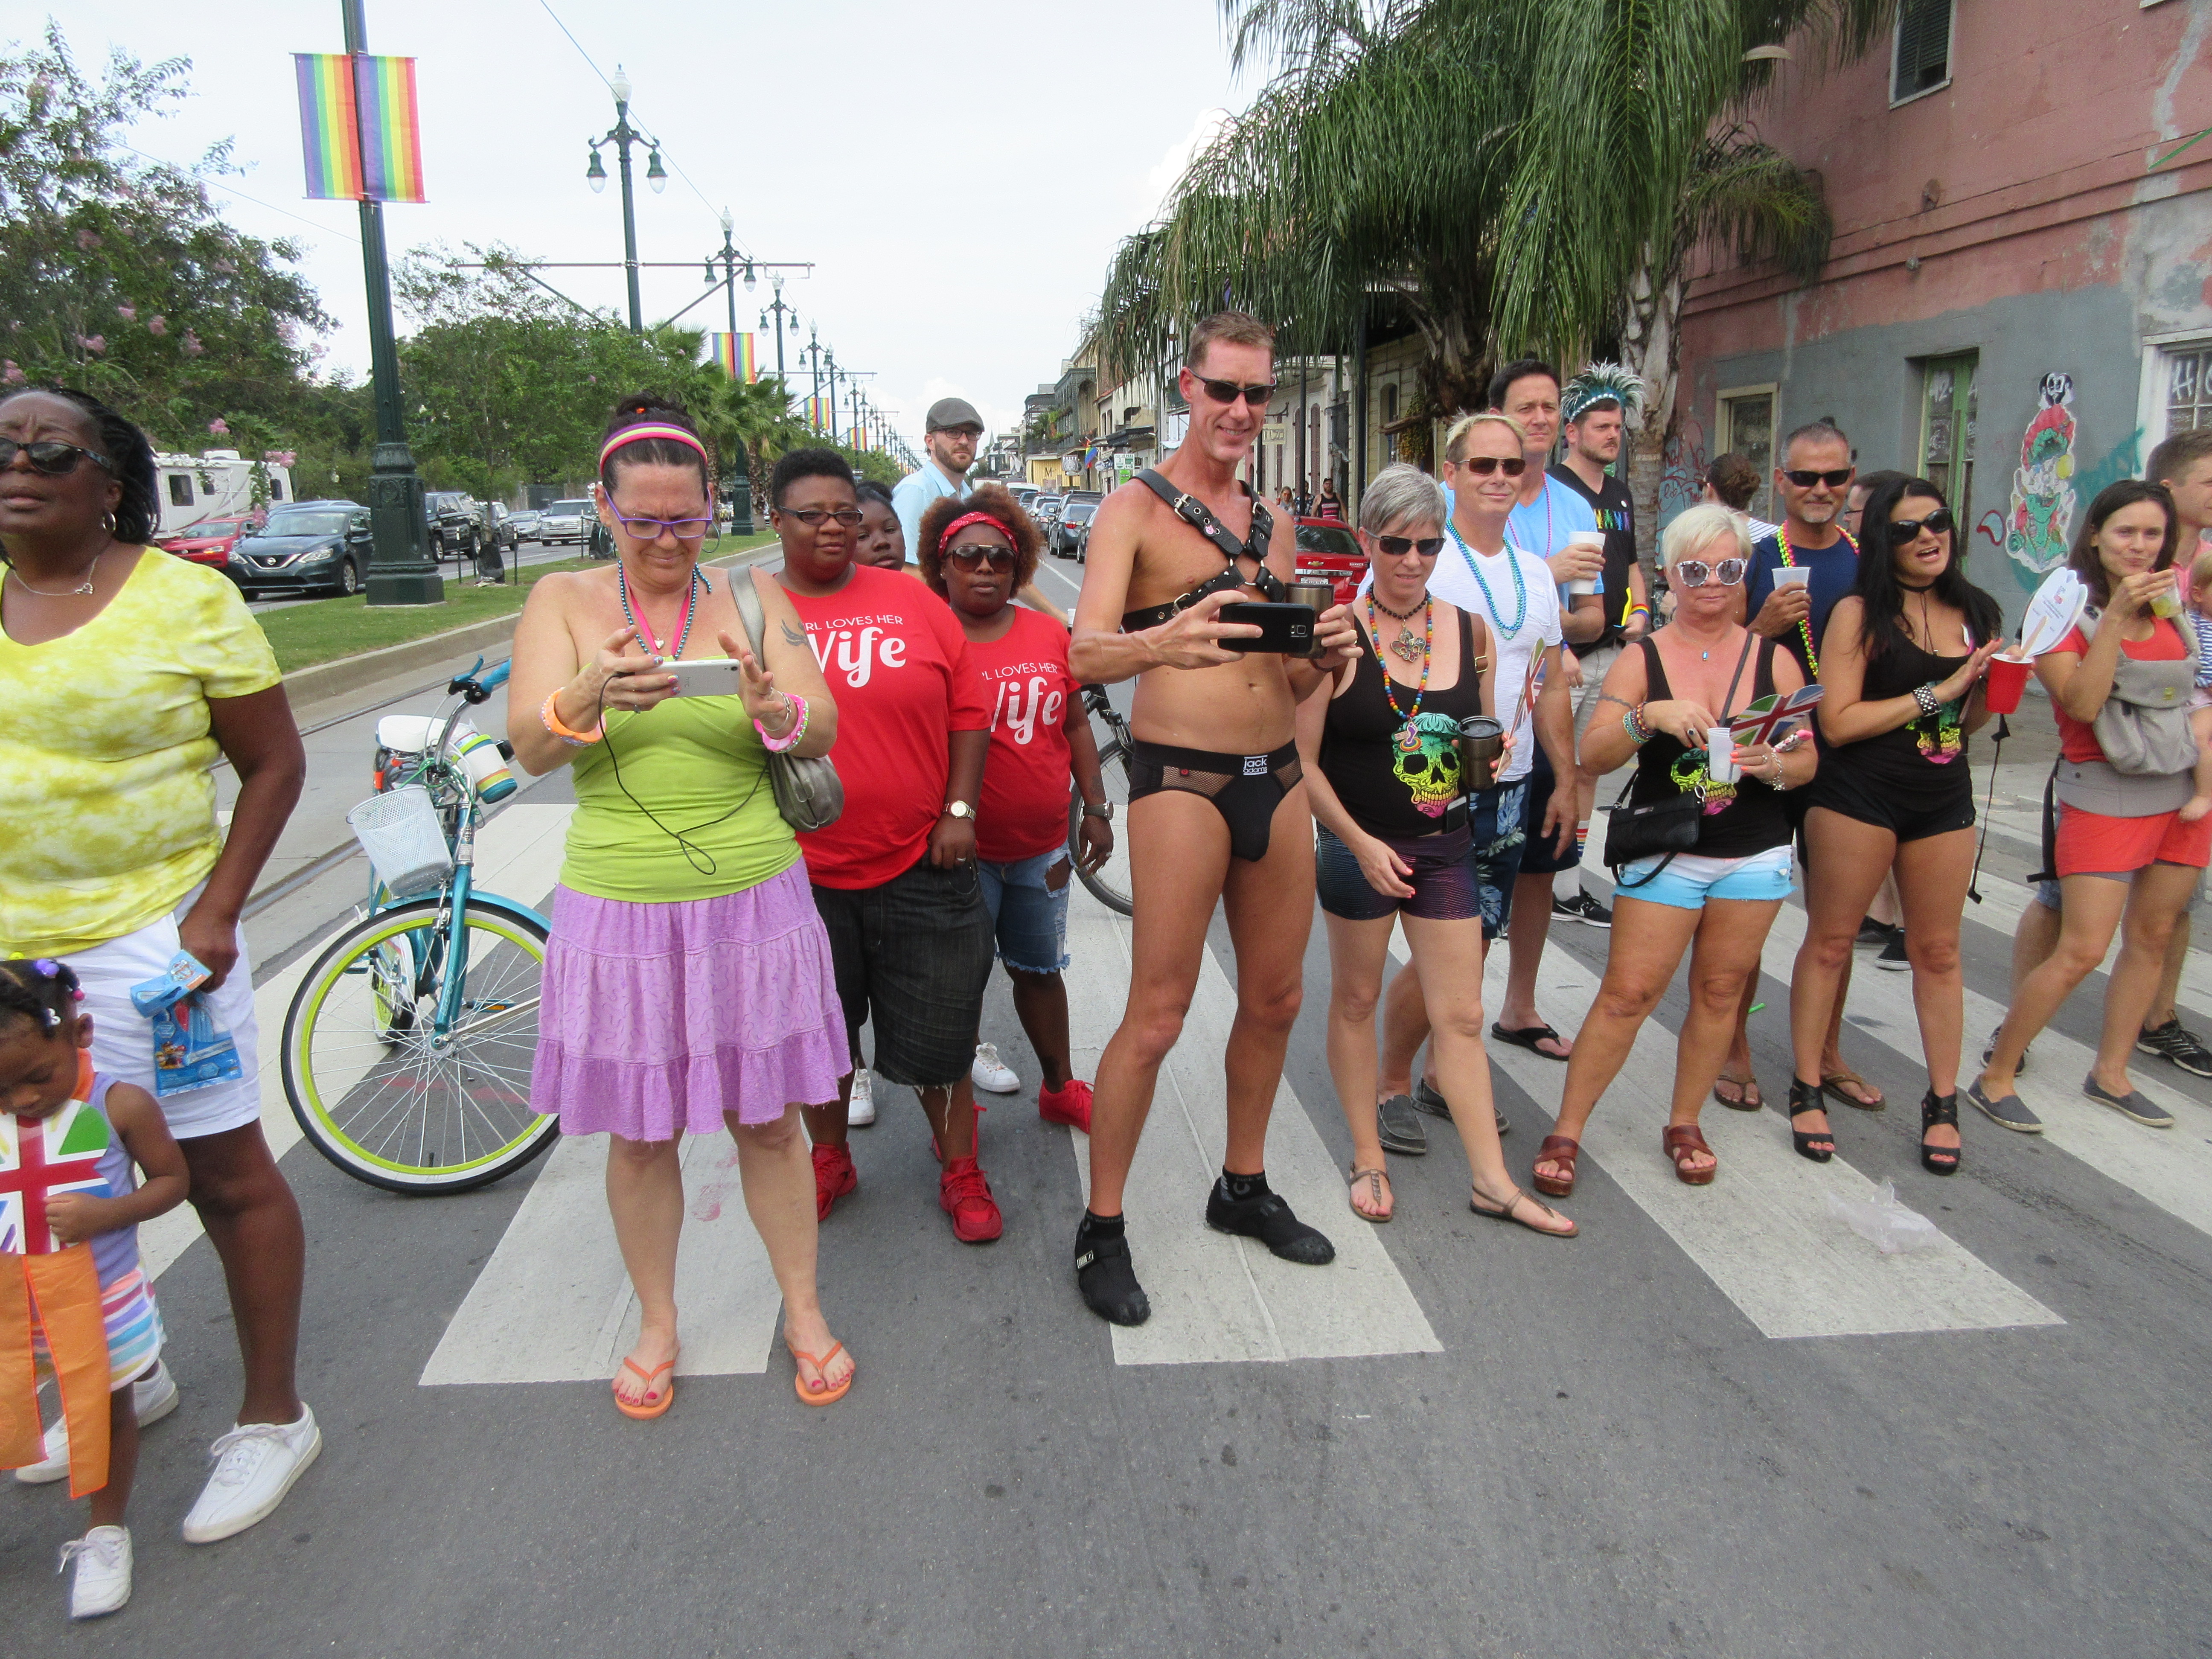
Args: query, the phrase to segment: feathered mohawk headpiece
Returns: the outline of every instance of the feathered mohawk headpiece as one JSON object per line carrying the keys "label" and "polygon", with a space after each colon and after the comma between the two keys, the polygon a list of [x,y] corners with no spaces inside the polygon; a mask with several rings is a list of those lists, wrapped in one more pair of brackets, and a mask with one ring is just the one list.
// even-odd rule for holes
{"label": "feathered mohawk headpiece", "polygon": [[1620,405],[1626,420],[1632,422],[1641,414],[1646,390],[1643,380],[1624,364],[1591,362],[1573,376],[1561,390],[1561,412],[1564,422],[1576,422],[1592,407],[1608,402]]}

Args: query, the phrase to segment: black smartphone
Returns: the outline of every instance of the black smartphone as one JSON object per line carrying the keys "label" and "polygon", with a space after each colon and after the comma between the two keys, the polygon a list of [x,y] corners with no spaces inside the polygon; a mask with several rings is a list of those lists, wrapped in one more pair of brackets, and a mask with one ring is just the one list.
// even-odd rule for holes
{"label": "black smartphone", "polygon": [[1225,604],[1217,614],[1216,620],[1225,624],[1256,625],[1262,630],[1258,637],[1225,637],[1218,641],[1224,650],[1240,653],[1274,653],[1302,657],[1310,656],[1318,613],[1310,605],[1287,603],[1240,601]]}

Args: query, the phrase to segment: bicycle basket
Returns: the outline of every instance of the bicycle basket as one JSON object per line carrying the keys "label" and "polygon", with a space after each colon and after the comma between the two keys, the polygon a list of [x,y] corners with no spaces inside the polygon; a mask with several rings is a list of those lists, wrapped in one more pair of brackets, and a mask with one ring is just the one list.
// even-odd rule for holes
{"label": "bicycle basket", "polygon": [[454,866],[439,814],[426,787],[416,783],[373,796],[348,812],[347,821],[371,861],[380,881],[397,897],[411,896],[439,886]]}

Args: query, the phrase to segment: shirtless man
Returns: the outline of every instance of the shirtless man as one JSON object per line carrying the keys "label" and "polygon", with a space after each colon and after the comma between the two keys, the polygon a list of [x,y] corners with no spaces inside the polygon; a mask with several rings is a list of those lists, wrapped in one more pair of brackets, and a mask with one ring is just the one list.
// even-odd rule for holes
{"label": "shirtless man", "polygon": [[[1280,1258],[1315,1266],[1334,1260],[1334,1246],[1267,1186],[1264,1140],[1291,1028],[1299,1009],[1315,881],[1311,821],[1293,735],[1294,707],[1356,649],[1354,625],[1342,606],[1325,611],[1316,631],[1322,654],[1310,660],[1229,651],[1221,641],[1261,632],[1216,619],[1223,604],[1274,597],[1294,574],[1295,525],[1259,505],[1235,474],[1255,443],[1273,388],[1273,331],[1253,317],[1230,311],[1194,326],[1179,386],[1191,411],[1186,440],[1156,471],[1185,501],[1182,514],[1141,477],[1109,495],[1093,520],[1069,659],[1077,678],[1089,684],[1135,678],[1127,830],[1133,903],[1133,970],[1124,1018],[1097,1067],[1090,1146],[1091,1192],[1074,1246],[1078,1285],[1091,1310],[1116,1325],[1140,1325],[1151,1313],[1124,1238],[1123,1191],[1163,1063],[1177,1038],[1200,970],[1215,901],[1222,901],[1237,958],[1237,1010],[1226,1053],[1227,1147],[1206,1208],[1210,1226],[1260,1240]],[[1249,552],[1234,562],[1193,520],[1200,505],[1231,542],[1249,548],[1260,529],[1264,565]]]}

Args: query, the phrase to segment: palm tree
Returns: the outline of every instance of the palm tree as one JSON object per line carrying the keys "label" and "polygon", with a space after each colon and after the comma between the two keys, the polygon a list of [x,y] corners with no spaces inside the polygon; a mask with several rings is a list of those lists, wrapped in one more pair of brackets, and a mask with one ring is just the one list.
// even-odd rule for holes
{"label": "palm tree", "polygon": [[718,394],[708,405],[708,423],[718,445],[726,449],[742,447],[748,459],[748,471],[757,490],[764,483],[769,467],[785,453],[815,441],[804,424],[789,412],[791,396],[782,378],[771,375],[750,383],[723,379]]}
{"label": "palm tree", "polygon": [[1712,236],[1809,276],[1825,258],[1828,222],[1815,180],[1734,125],[1768,94],[1779,40],[1815,68],[1862,55],[1886,27],[1896,0],[1220,0],[1237,67],[1272,60],[1277,70],[1252,105],[1193,160],[1160,222],[1125,240],[1109,268],[1103,306],[1105,349],[1118,361],[1157,361],[1166,355],[1174,327],[1230,299],[1266,317],[1291,319],[1290,349],[1343,352],[1376,295],[1393,294],[1429,348],[1421,387],[1426,405],[1443,413],[1475,406],[1493,364],[1528,348],[1573,362],[1601,342],[1619,342],[1653,387],[1650,420],[1668,421],[1684,275],[1692,250]]}

